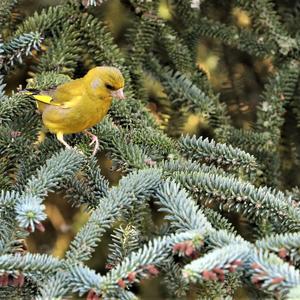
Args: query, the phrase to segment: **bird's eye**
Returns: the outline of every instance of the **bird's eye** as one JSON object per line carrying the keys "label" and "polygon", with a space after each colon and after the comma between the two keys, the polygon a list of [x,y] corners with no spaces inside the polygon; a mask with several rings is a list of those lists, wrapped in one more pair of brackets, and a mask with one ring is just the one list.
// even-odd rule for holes
{"label": "bird's eye", "polygon": [[114,89],[112,85],[108,84],[105,85],[107,89],[113,90]]}

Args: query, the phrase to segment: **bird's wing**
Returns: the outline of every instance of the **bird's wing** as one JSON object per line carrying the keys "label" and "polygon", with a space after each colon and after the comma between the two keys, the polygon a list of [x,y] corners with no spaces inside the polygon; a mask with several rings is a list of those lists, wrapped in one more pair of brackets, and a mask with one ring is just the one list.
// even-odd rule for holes
{"label": "bird's wing", "polygon": [[40,90],[42,91],[31,89],[25,89],[25,93],[33,98],[40,103],[43,103],[49,105],[58,106],[66,108],[70,107],[73,99],[74,99],[82,93],[83,89],[82,83],[80,79],[77,79],[63,84],[57,87],[52,88],[47,90]]}
{"label": "bird's wing", "polygon": [[53,96],[55,92],[56,88],[51,88],[53,89],[46,90],[42,90],[28,89],[24,90],[24,92],[27,96],[28,95],[38,102],[50,105],[61,106],[61,104],[57,103],[55,103]]}

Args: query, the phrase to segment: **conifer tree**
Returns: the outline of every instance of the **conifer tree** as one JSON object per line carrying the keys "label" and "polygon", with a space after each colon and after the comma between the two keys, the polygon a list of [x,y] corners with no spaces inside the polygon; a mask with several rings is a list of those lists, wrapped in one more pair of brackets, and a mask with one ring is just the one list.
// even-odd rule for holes
{"label": "conifer tree", "polygon": [[[0,299],[63,299],[67,297],[95,299],[142,299],[140,287],[153,277],[161,278],[158,288],[161,299],[236,299],[239,290],[255,299],[300,299],[300,211],[299,172],[300,80],[300,42],[299,38],[300,8],[298,1],[255,0],[195,1],[126,0],[114,1],[72,0],[48,3],[43,7],[37,7],[39,1],[33,1],[33,8],[24,8],[26,3],[16,0],[2,0],[0,9]],[[90,130],[100,139],[101,152],[112,165],[110,174],[121,176],[118,181],[105,174],[100,155],[93,157],[86,137],[80,133],[66,137],[73,149],[65,149],[50,133],[40,145],[35,144],[42,122],[34,100],[23,89],[46,90],[82,76],[92,67],[106,65],[119,68],[125,78],[126,101],[114,101],[105,119]],[[62,257],[30,250],[31,236],[37,231],[47,233],[46,221],[49,217],[46,201],[49,194],[60,196],[60,201],[87,213],[87,220],[76,232]],[[92,258],[106,262],[106,270],[96,270],[90,263]],[[193,133],[187,129],[193,117],[199,122]],[[99,245],[108,251],[99,255]],[[113,11],[119,11],[120,21],[115,16]]]}

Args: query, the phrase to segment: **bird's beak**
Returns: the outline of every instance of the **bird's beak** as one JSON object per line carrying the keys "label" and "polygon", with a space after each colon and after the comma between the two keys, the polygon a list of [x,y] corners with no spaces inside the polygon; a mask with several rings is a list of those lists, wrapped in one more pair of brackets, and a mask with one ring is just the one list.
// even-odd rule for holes
{"label": "bird's beak", "polygon": [[125,99],[125,94],[124,96],[123,88],[121,88],[115,91],[111,92],[111,94],[114,98],[121,99]]}

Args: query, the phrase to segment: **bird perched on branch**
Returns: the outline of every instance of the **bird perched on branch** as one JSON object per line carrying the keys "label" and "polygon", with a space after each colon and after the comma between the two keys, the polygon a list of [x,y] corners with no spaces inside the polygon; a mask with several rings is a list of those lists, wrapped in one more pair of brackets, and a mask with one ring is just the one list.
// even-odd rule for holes
{"label": "bird perched on branch", "polygon": [[55,134],[58,140],[67,148],[72,148],[64,139],[64,134],[69,134],[82,132],[92,139],[90,145],[95,144],[93,154],[94,156],[99,148],[99,142],[97,136],[86,130],[95,125],[102,120],[107,113],[112,103],[112,98],[125,99],[123,91],[124,85],[124,79],[119,69],[105,66],[106,67],[96,67],[92,69],[82,78],[70,81],[50,90],[37,92],[32,90],[27,90],[26,93],[30,95],[36,100],[38,109],[41,112],[44,128],[40,133],[38,139],[38,143],[42,142],[45,138],[45,134],[49,131]]}

